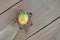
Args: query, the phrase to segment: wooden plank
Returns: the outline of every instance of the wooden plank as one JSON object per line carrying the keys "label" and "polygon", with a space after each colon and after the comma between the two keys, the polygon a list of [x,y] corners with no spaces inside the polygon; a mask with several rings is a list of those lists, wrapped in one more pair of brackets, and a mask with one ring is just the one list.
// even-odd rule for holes
{"label": "wooden plank", "polygon": [[[24,31],[26,31],[25,38],[26,39],[27,38],[34,33],[49,23],[59,16],[60,16],[60,9],[59,5],[60,7],[59,2],[60,4],[59,0],[24,0],[25,4],[24,3],[25,7],[24,5],[25,8],[26,5],[27,9],[24,8],[24,11],[25,10],[29,11],[33,13],[32,19],[31,19],[33,23],[33,26],[29,27],[26,27],[28,28]],[[17,35],[18,37],[19,40],[20,38],[18,35],[20,34]],[[15,39],[16,40],[17,38]]]}
{"label": "wooden plank", "polygon": [[18,4],[6,12],[4,14],[0,15],[0,30],[4,28],[6,27],[4,26],[7,26],[13,19],[13,17],[14,19],[18,10],[21,10],[21,8],[24,9],[25,8],[26,10],[26,5],[24,8],[24,2],[22,2]]}
{"label": "wooden plank", "polygon": [[26,40],[60,40],[60,19],[57,20],[45,28],[34,35],[28,39]]}
{"label": "wooden plank", "polygon": [[5,27],[7,28],[5,28],[1,31],[0,29],[0,40],[13,40],[13,39],[16,35],[17,34],[19,29],[17,24],[15,23],[10,23],[10,24]]}
{"label": "wooden plank", "polygon": [[[33,13],[33,16],[32,17],[33,26],[32,27],[27,28],[27,31],[26,34],[23,33],[22,35],[26,35],[24,36],[26,38],[28,37],[49,23],[50,23],[51,21],[54,20],[56,17],[60,16],[60,7],[59,7],[60,6],[59,3],[60,3],[59,1],[60,1],[60,0],[34,0],[32,1],[32,0],[25,0],[15,6],[11,9],[4,13],[3,15],[0,16],[0,26],[2,27],[0,28],[1,31],[3,28],[5,28],[6,25],[8,25],[8,23],[10,23],[12,19],[15,17],[15,14],[17,12],[17,10],[21,10],[22,9],[22,10],[26,10],[29,11]],[[21,36],[21,32],[19,32],[20,34],[17,35],[18,37],[15,40],[19,38],[19,40],[21,39],[19,36]],[[39,5],[39,4],[41,4]],[[39,25],[41,25],[39,26]],[[20,35],[18,36],[18,35]],[[23,39],[23,38],[22,39]]]}
{"label": "wooden plank", "polygon": [[1,13],[7,9],[11,6],[21,0],[0,0],[0,13]]}
{"label": "wooden plank", "polygon": [[23,30],[19,30],[19,31],[13,40],[25,40],[25,31]]}
{"label": "wooden plank", "polygon": [[30,11],[33,13],[32,19],[31,19],[33,23],[33,26],[32,26],[28,28],[27,29],[28,33],[27,31],[25,38],[27,38],[34,33],[49,23],[59,16],[60,16],[60,7],[59,3],[60,5],[60,0],[25,0],[27,6],[27,3],[29,3],[31,7],[31,8],[27,10]]}
{"label": "wooden plank", "polygon": [[[4,13],[4,14],[0,15],[0,34],[1,36],[0,37],[1,40],[12,40],[15,36],[18,31],[18,25],[16,24],[14,25],[12,24],[10,25],[11,22],[13,22],[14,24],[13,19],[15,18],[18,10],[21,10],[21,9],[24,10],[27,9],[26,6],[24,4],[25,4],[24,1],[21,2],[12,8]],[[24,32],[20,30],[20,33],[19,33],[21,35],[22,33],[23,32],[24,35]],[[19,39],[23,39],[23,36],[21,36],[22,38]],[[7,25],[9,25],[9,27]],[[4,29],[6,30],[4,31]],[[25,6],[25,7],[24,7]],[[12,26],[13,25],[13,26]]]}

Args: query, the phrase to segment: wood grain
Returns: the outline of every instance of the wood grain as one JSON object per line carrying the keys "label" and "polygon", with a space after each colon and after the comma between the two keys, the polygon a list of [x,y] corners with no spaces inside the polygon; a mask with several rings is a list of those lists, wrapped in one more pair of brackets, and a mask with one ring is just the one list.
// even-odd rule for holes
{"label": "wood grain", "polygon": [[60,5],[60,0],[25,0],[25,1],[27,5],[28,1],[31,7],[30,9],[27,9],[33,13],[32,19],[31,19],[33,23],[33,27],[32,25],[29,29],[28,27],[28,32],[26,34],[26,38],[27,38],[34,33],[43,27],[48,24],[52,21],[59,16],[60,16],[60,7],[59,3]]}
{"label": "wood grain", "polygon": [[[0,15],[0,33],[1,37],[0,35],[0,40],[11,40],[15,37],[18,32],[18,25],[16,24],[14,25],[10,23],[13,22],[14,24],[13,19],[15,18],[18,11],[18,10],[25,9],[26,9],[26,5],[24,8],[24,4],[25,4],[23,1],[21,2],[15,6],[13,7],[9,10],[4,13],[5,14]],[[25,33],[23,31],[19,31],[22,33],[22,32]],[[11,24],[11,25],[10,26],[10,24]],[[13,25],[13,26],[12,27],[12,25]],[[21,34],[20,33],[20,35],[21,35]],[[23,37],[22,36],[22,38],[23,38]],[[21,39],[21,38],[20,37],[20,39]]]}
{"label": "wood grain", "polygon": [[0,0],[0,13],[1,13],[10,7],[14,4],[18,2],[19,1],[21,0]]}
{"label": "wood grain", "polygon": [[[48,24],[52,21],[59,16],[60,16],[60,10],[59,5],[60,7],[59,2],[59,0],[32,0],[34,1],[30,0],[24,0],[25,4],[23,5],[26,5],[27,9],[27,11],[33,12],[32,13],[33,15],[31,21],[32,19],[33,26],[27,28],[26,30],[25,39],[27,38],[34,33],[43,27]],[[18,36],[17,34],[18,38],[20,37]],[[26,10],[25,8],[24,10]],[[28,6],[29,5],[31,6]]]}
{"label": "wood grain", "polygon": [[[4,27],[7,26],[10,22],[11,24],[11,20],[12,22],[15,17],[16,17],[17,11],[21,9],[22,7],[23,5],[24,7],[23,2],[22,2],[18,4],[9,10],[4,13],[5,14],[0,15],[0,26],[1,28],[0,29],[6,28]],[[20,9],[20,7],[21,7],[21,8]],[[23,7],[23,9],[24,9],[24,8]]]}
{"label": "wood grain", "polygon": [[[4,29],[13,19],[14,17],[15,19],[16,14],[15,13],[19,10],[25,10],[33,13],[32,19],[31,19],[33,24],[34,25],[28,28],[27,29],[27,30],[22,32],[22,31],[18,33],[14,40],[18,40],[16,39],[20,40],[24,40],[24,38],[26,39],[27,38],[34,33],[49,23],[59,16],[60,16],[60,7],[59,3],[60,5],[60,0],[25,0],[20,3],[16,5],[12,8],[4,13],[4,14],[0,16],[0,26],[1,26],[0,30]],[[25,32],[26,32],[26,33],[25,34]],[[22,33],[23,33],[23,34],[22,35]],[[21,38],[21,36],[22,36],[22,37]],[[24,36],[25,37],[23,37],[23,36]]]}
{"label": "wood grain", "polygon": [[60,40],[60,19],[57,20],[50,25],[45,28],[37,33],[33,36],[26,40]]}
{"label": "wood grain", "polygon": [[[49,23],[59,16],[60,16],[60,12],[59,14],[60,10],[59,5],[60,7],[59,2],[59,0],[32,0],[34,1],[30,0],[26,0],[23,2],[27,3],[25,4],[27,7],[27,11],[29,11],[33,13],[32,19],[31,19],[33,23],[33,26],[27,28],[26,31],[27,31],[25,35],[25,40],[27,38],[34,33]],[[30,7],[28,5],[29,3]],[[26,9],[25,8],[25,10],[26,10]],[[19,37],[18,36],[18,38],[19,38]]]}
{"label": "wood grain", "polygon": [[19,29],[17,23],[10,23],[10,24],[5,27],[7,28],[5,28],[1,31],[0,29],[0,40],[13,40],[13,39],[16,35],[17,34]]}
{"label": "wood grain", "polygon": [[[27,7],[24,1],[23,1],[17,4],[18,4],[11,8],[11,9],[5,12],[4,14],[0,15],[0,34],[1,35],[0,38],[1,40],[12,40],[15,36],[17,34],[18,31],[18,25],[16,24],[15,25],[12,24],[11,26],[10,23],[13,22],[14,23],[14,20],[13,20],[15,18],[18,11],[20,10],[27,10]],[[20,35],[19,35],[20,37],[19,37],[19,40],[21,39],[23,39],[23,36],[25,36],[25,32],[20,30],[20,32],[19,32]],[[10,26],[8,27],[8,25]],[[15,28],[14,26],[16,26]],[[5,31],[4,30],[5,29]],[[2,33],[4,33],[2,34]],[[24,35],[22,36],[22,35]],[[25,4],[25,5],[24,4]],[[13,26],[12,26],[13,25]],[[3,31],[3,32],[2,31]],[[21,36],[22,36],[22,37]]]}

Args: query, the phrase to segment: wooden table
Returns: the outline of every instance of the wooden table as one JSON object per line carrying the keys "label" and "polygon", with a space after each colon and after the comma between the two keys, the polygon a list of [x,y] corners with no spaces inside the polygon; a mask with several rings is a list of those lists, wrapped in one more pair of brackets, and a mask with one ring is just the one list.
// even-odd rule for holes
{"label": "wooden table", "polygon": [[[18,32],[16,30],[17,34],[13,40],[48,40],[49,39],[49,40],[54,40],[55,39],[55,37],[52,36],[56,35],[56,37],[58,36],[58,38],[56,38],[57,40],[59,40],[59,36],[55,34],[58,32],[59,35],[59,32],[58,32],[59,31],[59,26],[60,26],[59,24],[60,22],[59,21],[60,21],[60,0],[23,0],[23,1],[19,2],[20,0],[13,0],[12,2],[10,0],[6,0],[4,1],[4,0],[1,0],[0,5],[2,5],[0,8],[1,11],[0,11],[1,14],[3,12],[3,14],[0,15],[0,26],[2,27],[0,28],[2,30],[2,29],[6,28],[7,25],[10,24],[14,17],[14,19],[18,10],[25,10],[33,13],[32,19],[31,19],[33,23],[33,26],[30,27],[26,27],[26,29],[23,29],[23,30],[18,30],[18,28],[16,28],[18,30]],[[4,10],[8,9],[7,11],[4,12]],[[6,2],[6,4],[3,4],[3,2]],[[17,27],[19,26],[16,23]],[[14,5],[13,7],[10,6]],[[11,7],[10,9],[7,8]],[[55,29],[56,31],[54,31]],[[7,2],[7,1],[9,1]],[[6,26],[4,27],[4,26]],[[49,34],[51,34],[49,35]],[[18,3],[17,2],[18,2]],[[3,4],[3,5],[2,4]],[[15,4],[15,5],[14,4]],[[4,8],[4,9],[3,8]],[[13,30],[14,31],[14,30]],[[8,31],[7,31],[8,32]],[[52,32],[53,31],[53,32]],[[48,36],[48,37],[47,37]],[[34,37],[34,38],[33,38]],[[45,38],[46,38],[46,39]],[[50,39],[51,38],[51,39]]]}

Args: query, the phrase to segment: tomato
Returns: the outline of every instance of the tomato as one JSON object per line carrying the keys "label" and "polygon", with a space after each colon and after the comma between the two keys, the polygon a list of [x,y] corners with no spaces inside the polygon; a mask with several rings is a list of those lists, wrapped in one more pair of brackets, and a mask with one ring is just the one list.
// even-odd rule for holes
{"label": "tomato", "polygon": [[21,12],[18,17],[18,22],[23,25],[26,24],[27,24],[28,20],[28,16],[27,12]]}

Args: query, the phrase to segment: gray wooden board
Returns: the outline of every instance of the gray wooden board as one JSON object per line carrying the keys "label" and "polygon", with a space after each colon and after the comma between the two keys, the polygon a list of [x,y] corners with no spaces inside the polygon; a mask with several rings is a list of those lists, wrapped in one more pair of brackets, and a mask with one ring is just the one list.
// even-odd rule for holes
{"label": "gray wooden board", "polygon": [[[29,5],[27,3],[29,3],[30,7],[31,8],[27,10],[33,13],[32,19],[31,19],[33,23],[33,26],[32,26],[28,28],[27,27],[28,32],[26,32],[26,34],[25,38],[27,38],[34,33],[49,23],[59,16],[60,16],[60,0],[25,0],[26,4],[27,5]],[[29,6],[27,6],[27,7],[28,7]]]}
{"label": "gray wooden board", "polygon": [[[20,3],[16,5],[12,8],[6,12],[2,15],[0,17],[0,25],[2,28],[3,30],[4,26],[8,25],[8,22],[9,24],[11,20],[15,17],[15,12],[16,14],[17,10],[22,10],[20,9],[24,10],[29,11],[33,13],[32,19],[31,19],[33,23],[33,26],[32,26],[28,28],[27,28],[26,32],[27,30],[26,34],[24,34],[26,39],[28,37],[31,35],[46,25],[59,16],[60,16],[60,3],[59,5],[60,1],[60,0],[25,0]],[[19,38],[21,39],[20,36]],[[8,16],[9,16],[9,17],[8,18]]]}
{"label": "gray wooden board", "polygon": [[[16,35],[17,34],[19,29],[17,23],[15,23],[12,21],[11,23],[6,26],[7,27],[2,30],[0,30],[0,40],[13,40],[13,39]],[[1,27],[0,26],[0,28],[1,28]]]}
{"label": "gray wooden board", "polygon": [[1,13],[7,9],[11,6],[21,0],[0,0],[0,13]]}
{"label": "gray wooden board", "polygon": [[[59,16],[60,16],[60,7],[59,7],[60,5],[59,5],[59,2],[60,0],[24,0],[24,2],[25,4],[24,4],[23,10],[27,10],[27,11],[32,12],[33,16],[32,16],[32,19],[31,19],[33,23],[33,26],[29,27],[26,29],[25,39],[27,38],[34,33],[52,21]],[[26,7],[25,7],[26,6]],[[22,8],[21,8],[22,9]],[[17,35],[18,36],[18,35]],[[19,37],[18,38],[19,38]]]}
{"label": "gray wooden board", "polygon": [[28,39],[26,40],[60,40],[60,19],[57,20],[45,28],[34,35]]}
{"label": "gray wooden board", "polygon": [[[19,26],[17,25],[17,23],[13,25],[12,23],[14,23],[14,20],[13,20],[16,17],[17,12],[19,10],[22,8],[24,9],[23,7],[25,6],[23,5],[25,3],[22,1],[22,2],[20,2],[20,3],[10,9],[10,10],[7,11],[4,14],[0,15],[0,34],[1,36],[0,36],[0,40],[12,40],[16,35],[18,33],[19,30],[18,28]],[[21,36],[22,32],[24,33],[26,33],[20,30],[20,33],[19,33]],[[22,7],[20,8],[20,7]],[[22,38],[24,38],[22,37]],[[26,8],[25,8],[26,9]],[[21,39],[21,38],[20,38]]]}
{"label": "gray wooden board", "polygon": [[22,1],[20,5],[20,3],[15,6],[9,10],[4,13],[5,14],[0,15],[0,28],[1,26],[0,30],[4,28],[6,27],[4,26],[7,26],[10,22],[11,24],[11,20],[12,22],[15,17],[17,13],[17,12],[20,8],[21,5],[21,8],[23,4]]}

